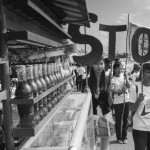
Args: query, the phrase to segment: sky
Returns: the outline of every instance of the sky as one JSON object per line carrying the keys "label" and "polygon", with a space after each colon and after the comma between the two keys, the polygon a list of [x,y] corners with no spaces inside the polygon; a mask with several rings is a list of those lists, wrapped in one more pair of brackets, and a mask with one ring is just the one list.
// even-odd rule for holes
{"label": "sky", "polygon": [[[108,53],[108,32],[100,31],[99,28],[99,24],[112,25],[124,25],[128,23],[128,13],[129,15],[129,21],[136,24],[141,26],[150,28],[150,0],[86,0],[87,8],[88,12],[91,13],[95,13],[98,17],[98,21],[95,23],[90,23],[90,28],[86,28],[86,34],[93,36],[99,39],[103,45],[103,52]],[[126,31],[124,32],[118,32],[116,35],[116,50],[120,53],[125,53],[126,51],[126,36],[127,32]],[[91,51],[91,46],[87,45],[87,51]],[[80,30],[81,34],[84,34],[82,26]],[[84,45],[80,46],[82,45],[78,46],[79,49],[82,48],[84,49]]]}

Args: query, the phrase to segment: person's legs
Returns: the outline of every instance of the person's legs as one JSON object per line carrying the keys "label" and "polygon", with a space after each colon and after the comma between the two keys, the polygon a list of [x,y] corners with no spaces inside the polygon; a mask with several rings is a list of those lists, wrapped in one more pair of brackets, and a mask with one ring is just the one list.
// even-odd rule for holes
{"label": "person's legs", "polygon": [[115,118],[115,122],[116,136],[117,140],[122,140],[121,129],[121,123],[122,109],[122,105],[124,104],[114,104]]}
{"label": "person's legs", "polygon": [[82,84],[82,92],[84,93],[86,85],[86,79],[83,79]]}
{"label": "person's legs", "polygon": [[81,90],[82,84],[81,86],[81,81],[78,82],[79,86],[79,92]]}
{"label": "person's legs", "polygon": [[[125,103],[124,113],[123,117],[123,121],[122,132],[122,140],[126,140],[127,138],[128,122],[129,112],[129,103]],[[125,143],[126,143],[126,142],[125,141]]]}
{"label": "person's legs", "polygon": [[147,150],[149,150],[147,146],[147,143],[149,143],[148,135],[149,133],[145,131],[134,130],[134,128],[132,132],[134,142],[135,150],[146,150],[146,146],[147,148]]}
{"label": "person's legs", "polygon": [[78,92],[79,89],[79,85],[78,81],[76,81],[76,86]]}
{"label": "person's legs", "polygon": [[101,138],[100,150],[109,150],[109,137],[105,138]]}
{"label": "person's legs", "polygon": [[78,78],[79,90],[81,90],[82,86],[82,77],[83,76],[79,75]]}

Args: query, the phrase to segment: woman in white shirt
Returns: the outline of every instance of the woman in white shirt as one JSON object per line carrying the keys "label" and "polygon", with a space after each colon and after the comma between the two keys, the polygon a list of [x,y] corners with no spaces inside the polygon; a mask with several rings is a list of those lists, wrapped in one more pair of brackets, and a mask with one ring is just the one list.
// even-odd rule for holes
{"label": "woman in white shirt", "polygon": [[128,125],[129,107],[129,95],[128,88],[130,88],[130,86],[129,82],[127,78],[126,72],[123,73],[123,67],[121,63],[122,62],[115,62],[113,66],[113,78],[111,80],[111,89],[114,95],[113,107],[115,112],[115,117],[116,137],[118,141],[118,143],[123,144],[123,143],[126,144],[127,142],[127,133]]}
{"label": "woman in white shirt", "polygon": [[134,113],[133,120],[133,132],[132,130],[134,142],[135,148],[135,150],[150,150],[150,63],[145,63],[143,66],[143,75],[142,79],[143,91],[141,91],[141,83],[139,82],[137,83],[138,87],[138,92],[139,96],[134,100],[131,99],[131,103],[130,107],[132,112]]}

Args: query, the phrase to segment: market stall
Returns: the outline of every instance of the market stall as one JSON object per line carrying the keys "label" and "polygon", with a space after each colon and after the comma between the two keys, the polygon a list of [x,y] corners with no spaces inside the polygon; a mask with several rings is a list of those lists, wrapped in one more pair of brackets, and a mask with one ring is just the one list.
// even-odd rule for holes
{"label": "market stall", "polygon": [[[85,0],[77,1],[62,1],[54,0],[48,1],[44,0],[14,0],[16,1],[8,0],[0,0],[1,25],[0,40],[1,51],[0,55],[1,75],[1,86],[0,99],[3,105],[1,107],[2,112],[0,116],[4,116],[4,133],[5,137],[3,140],[6,146],[6,150],[13,150],[18,148],[23,149],[31,149],[35,147],[43,147],[38,143],[40,136],[41,138],[47,129],[52,129],[47,137],[52,135],[50,134],[55,134],[55,139],[51,141],[44,141],[48,143],[47,147],[54,147],[56,148],[60,146],[64,149],[67,149],[71,147],[75,147],[80,148],[83,143],[88,141],[91,145],[92,149],[93,138],[94,131],[85,129],[90,128],[87,123],[92,124],[92,120],[90,116],[92,112],[91,109],[90,93],[76,95],[73,91],[74,84],[73,83],[74,75],[72,74],[72,70],[66,55],[68,51],[74,52],[74,45],[63,44],[63,40],[71,39],[71,36],[62,29],[62,24],[68,23],[83,24],[89,20]],[[69,131],[67,135],[65,135],[65,144],[60,142],[61,138],[56,135],[61,131],[54,129],[58,127],[63,128],[69,127]],[[63,117],[59,117],[61,113],[64,113]],[[89,133],[89,139],[86,138]],[[80,137],[79,141],[76,139]]]}

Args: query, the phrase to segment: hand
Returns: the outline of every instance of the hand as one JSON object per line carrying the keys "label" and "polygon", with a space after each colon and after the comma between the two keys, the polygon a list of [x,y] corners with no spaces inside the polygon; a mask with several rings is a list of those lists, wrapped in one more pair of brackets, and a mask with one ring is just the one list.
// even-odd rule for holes
{"label": "hand", "polygon": [[108,91],[113,92],[114,90],[114,85],[110,85],[108,88]]}
{"label": "hand", "polygon": [[131,74],[131,72],[128,72],[128,76],[132,75]]}
{"label": "hand", "polygon": [[90,92],[90,88],[88,86],[87,91],[88,92]]}
{"label": "hand", "polygon": [[144,100],[145,95],[142,93],[140,93],[139,96],[138,101],[141,102]]}
{"label": "hand", "polygon": [[127,72],[127,71],[125,69],[124,76],[127,80],[127,75],[128,77]]}

